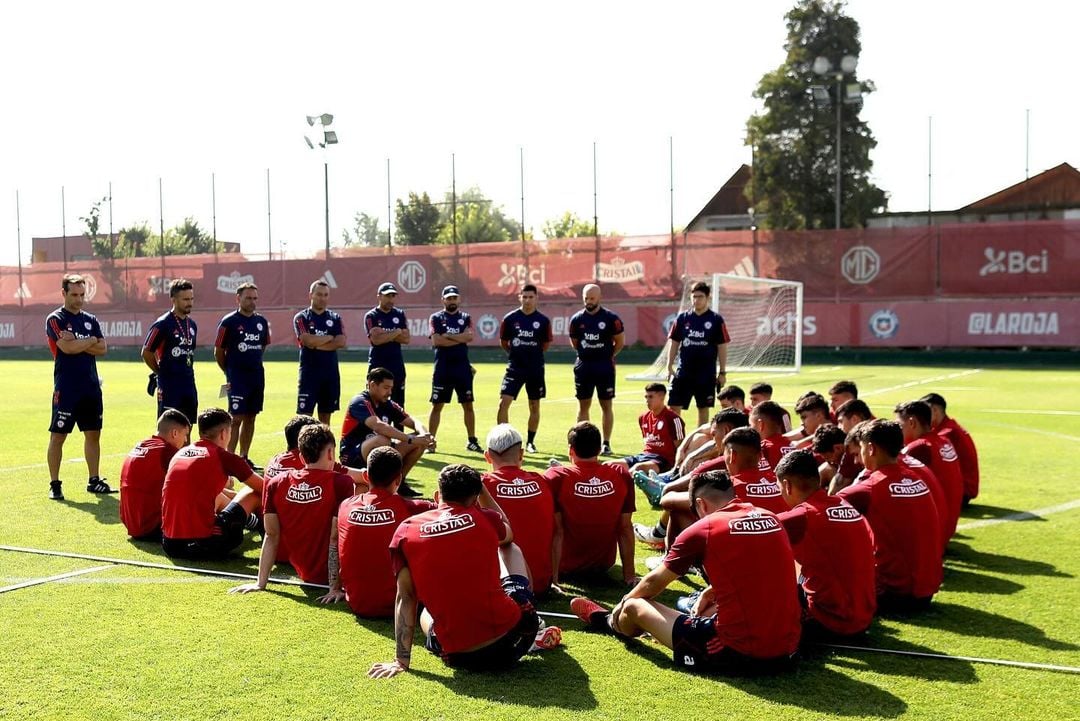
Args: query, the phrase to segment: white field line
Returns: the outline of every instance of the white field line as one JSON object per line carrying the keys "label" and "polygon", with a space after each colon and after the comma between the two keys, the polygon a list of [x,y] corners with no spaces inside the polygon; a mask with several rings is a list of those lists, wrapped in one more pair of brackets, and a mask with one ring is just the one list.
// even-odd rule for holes
{"label": "white field line", "polygon": [[973,521],[958,525],[956,530],[968,530],[1010,522],[1038,519],[1046,516],[1071,510],[1080,507],[1080,498],[1065,503],[1049,507],[1011,514],[998,518]]}
{"label": "white field line", "polygon": [[977,412],[985,413],[1006,414],[1029,415],[1073,416],[1080,416],[1080,411],[1060,410],[1033,410],[1011,409],[981,409]]}
{"label": "white field line", "polygon": [[1009,430],[1020,431],[1036,434],[1069,441],[1080,442],[1080,436],[1075,436],[1018,425],[998,423],[990,421],[983,421],[980,425],[990,426]]}
{"label": "white field line", "polygon": [[973,369],[956,373],[948,374],[912,381],[897,385],[877,389],[864,393],[860,393],[860,398],[886,393],[911,387],[969,376],[982,372],[982,369]]}
{"label": "white field line", "polygon": [[[211,577],[194,576],[190,577],[147,577],[117,576],[84,577],[74,577],[61,580],[58,582],[64,585],[80,584],[85,585],[166,585],[209,584],[218,583],[225,580]],[[28,579],[10,577],[2,580],[10,582],[20,582]]]}
{"label": "white field line", "polygon": [[65,579],[84,574],[92,573],[115,567],[114,564],[109,564],[88,568],[80,569],[70,572],[47,577],[31,579],[18,583],[0,588],[0,593],[3,593]]}
{"label": "white field line", "polygon": [[825,643],[819,645],[826,648],[853,651],[860,651],[923,658],[958,661],[1015,667],[1030,669],[1080,674],[1080,667],[1015,661],[999,659],[918,652],[890,649]]}

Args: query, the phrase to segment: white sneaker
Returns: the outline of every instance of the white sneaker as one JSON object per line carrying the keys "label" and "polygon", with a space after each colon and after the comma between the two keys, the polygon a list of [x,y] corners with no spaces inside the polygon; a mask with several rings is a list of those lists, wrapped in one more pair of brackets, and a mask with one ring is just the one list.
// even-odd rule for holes
{"label": "white sneaker", "polygon": [[656,535],[656,530],[655,525],[648,525],[634,522],[633,526],[634,538],[638,541],[653,548],[662,549],[665,544],[665,537]]}

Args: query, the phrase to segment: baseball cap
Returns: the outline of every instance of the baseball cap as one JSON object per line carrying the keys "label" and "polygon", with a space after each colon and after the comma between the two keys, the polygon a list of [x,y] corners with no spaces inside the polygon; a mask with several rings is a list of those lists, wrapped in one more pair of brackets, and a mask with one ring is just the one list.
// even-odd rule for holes
{"label": "baseball cap", "polygon": [[397,294],[398,292],[394,284],[389,282],[385,282],[380,285],[378,289],[378,295],[387,294]]}
{"label": "baseball cap", "polygon": [[441,297],[444,298],[455,296],[460,296],[459,288],[455,285],[447,285],[442,291]]}
{"label": "baseball cap", "polygon": [[487,449],[497,454],[501,454],[515,445],[521,445],[523,441],[520,433],[510,424],[504,423],[494,426],[487,436],[486,443]]}

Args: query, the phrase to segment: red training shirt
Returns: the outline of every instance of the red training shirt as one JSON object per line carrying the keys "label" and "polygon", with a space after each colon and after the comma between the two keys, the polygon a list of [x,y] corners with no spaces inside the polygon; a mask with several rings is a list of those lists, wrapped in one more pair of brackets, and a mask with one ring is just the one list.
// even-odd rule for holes
{"label": "red training shirt", "polygon": [[552,490],[556,511],[562,515],[563,538],[559,573],[569,573],[591,570],[606,570],[612,567],[615,561],[621,515],[635,511],[633,484],[626,468],[589,461],[581,461],[576,465],[550,468],[544,475]]}
{"label": "red training shirt", "polygon": [[943,556],[951,535],[950,520],[947,514],[941,513],[940,509],[947,508],[947,502],[945,493],[938,479],[931,469],[912,456],[902,451],[898,458],[898,462],[906,466],[908,470],[927,484],[936,507],[939,511],[938,515],[939,523],[939,537],[942,542],[942,552]]}
{"label": "red training shirt", "polygon": [[954,535],[962,507],[963,497],[963,479],[955,450],[951,444],[932,430],[906,445],[903,451],[930,468],[938,480],[944,492],[946,506],[938,508],[939,513],[947,517],[948,521],[947,527],[948,535],[945,542]]}
{"label": "red training shirt", "polygon": [[162,520],[162,489],[169,462],[178,450],[159,436],[155,435],[142,441],[129,452],[122,465],[121,474],[120,517],[130,537],[138,537],[149,534],[160,528]]}
{"label": "red training shirt", "polygon": [[336,516],[340,503],[353,495],[354,486],[351,477],[332,470],[306,468],[277,475],[264,485],[262,502],[264,515],[277,514],[280,526],[280,536],[288,545],[288,562],[293,566],[300,578],[307,582],[325,584],[328,579],[328,548],[330,523]]}
{"label": "red training shirt", "polygon": [[748,471],[742,471],[730,476],[737,500],[768,510],[776,514],[788,511],[790,507],[784,499],[775,475],[772,471],[760,471],[756,469]]}
{"label": "red training shirt", "polygon": [[973,439],[969,433],[953,418],[946,418],[934,431],[940,435],[952,444],[957,454],[963,478],[965,498],[972,499],[978,496],[980,484],[980,477],[978,455]]}
{"label": "red training shirt", "polygon": [[772,471],[777,465],[784,455],[796,449],[784,435],[779,433],[766,438],[762,438],[761,443],[762,470],[767,470]]}
{"label": "red training shirt", "polygon": [[552,540],[554,532],[554,498],[548,483],[540,474],[515,467],[504,467],[482,475],[483,483],[507,516],[514,535],[514,541],[521,549],[532,575],[532,587],[535,594],[543,593],[550,587],[552,576]]}
{"label": "red training shirt", "polygon": [[682,418],[665,406],[657,416],[650,411],[646,411],[639,416],[639,425],[644,442],[644,452],[658,455],[664,459],[668,467],[674,465],[676,453],[685,436],[685,430]]}
{"label": "red training shirt", "polygon": [[208,441],[201,439],[195,443],[181,449],[173,456],[166,474],[162,492],[162,531],[165,538],[180,539],[207,538],[215,534],[216,498],[226,486],[230,476],[242,481],[251,477],[254,473],[244,459]]}

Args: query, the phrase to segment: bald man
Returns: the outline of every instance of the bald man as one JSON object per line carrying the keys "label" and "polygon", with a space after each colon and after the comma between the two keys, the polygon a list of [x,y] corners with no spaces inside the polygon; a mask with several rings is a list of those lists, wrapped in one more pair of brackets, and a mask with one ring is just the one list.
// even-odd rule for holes
{"label": "bald man", "polygon": [[589,420],[592,398],[595,393],[601,407],[603,443],[601,453],[606,456],[613,455],[610,442],[614,422],[612,402],[615,395],[615,358],[624,346],[624,326],[618,315],[600,305],[601,289],[597,284],[588,284],[583,288],[582,295],[584,308],[571,317],[568,334],[577,355],[574,367],[575,394],[579,404],[578,422]]}

